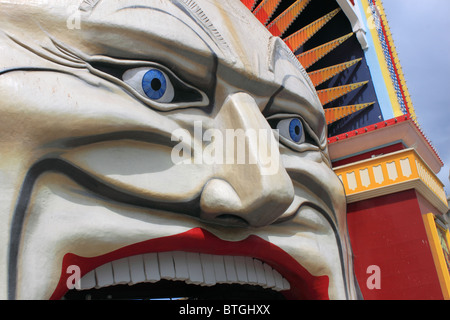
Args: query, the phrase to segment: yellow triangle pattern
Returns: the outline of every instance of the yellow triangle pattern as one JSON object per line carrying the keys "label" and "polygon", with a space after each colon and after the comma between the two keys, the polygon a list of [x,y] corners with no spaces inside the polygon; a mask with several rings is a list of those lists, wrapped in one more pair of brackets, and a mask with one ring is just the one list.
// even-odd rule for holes
{"label": "yellow triangle pattern", "polygon": [[311,0],[298,0],[293,4],[269,24],[266,28],[275,36],[281,36],[289,27],[307,6]]}
{"label": "yellow triangle pattern", "polygon": [[337,121],[356,112],[366,108],[373,105],[376,102],[373,102],[369,103],[359,104],[353,105],[334,108],[325,109],[325,114],[327,125],[328,125]]}
{"label": "yellow triangle pattern", "polygon": [[315,87],[316,87],[340,73],[359,62],[363,59],[361,58],[350,61],[315,71],[308,73]]}
{"label": "yellow triangle pattern", "polygon": [[359,88],[368,83],[368,81],[364,81],[364,82],[355,83],[338,87],[331,88],[317,91],[317,93],[322,104],[322,105],[326,105],[328,103],[337,99],[350,92]]}
{"label": "yellow triangle pattern", "polygon": [[297,51],[304,44],[332,19],[335,15],[342,10],[338,8],[321,18],[313,22],[307,26],[291,35],[283,40],[286,42],[293,52]]}
{"label": "yellow triangle pattern", "polygon": [[267,24],[282,0],[263,0],[256,8],[253,12],[253,13],[259,21],[265,25],[267,25]]}
{"label": "yellow triangle pattern", "polygon": [[298,55],[296,56],[305,69],[307,69],[326,55],[332,51],[352,36],[353,32],[337,39],[331,41],[325,44]]}
{"label": "yellow triangle pattern", "polygon": [[[270,32],[275,36],[281,37],[305,9],[312,0],[297,0],[287,9],[269,23],[282,0],[240,0],[250,10],[251,10],[258,20],[265,25]],[[294,52],[298,50],[322,28],[342,10],[337,8],[326,15],[283,39],[289,48]],[[325,56],[338,47],[352,36],[353,32],[295,56],[306,70]],[[351,61],[309,72],[309,75],[315,87],[316,87],[361,61],[362,57]],[[367,84],[370,81],[365,81],[317,91],[317,94],[322,104],[325,105]],[[375,102],[344,106],[325,109],[326,120],[328,125],[345,117],[375,104]]]}

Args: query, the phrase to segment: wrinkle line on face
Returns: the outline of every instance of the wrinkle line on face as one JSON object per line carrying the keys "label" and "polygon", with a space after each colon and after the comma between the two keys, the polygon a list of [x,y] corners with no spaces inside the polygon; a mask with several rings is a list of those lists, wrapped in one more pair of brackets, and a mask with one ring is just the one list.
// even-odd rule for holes
{"label": "wrinkle line on face", "polygon": [[176,213],[180,213],[180,206],[184,209],[183,213],[187,214],[193,217],[197,217],[199,212],[200,194],[182,203],[174,202],[165,202],[143,198],[122,192],[104,182],[100,181],[72,164],[62,159],[54,158],[49,158],[37,162],[31,167],[27,173],[21,188],[15,210],[11,221],[8,258],[8,276],[7,292],[9,300],[15,300],[17,295],[18,261],[22,235],[25,219],[32,195],[33,189],[38,178],[43,174],[47,172],[57,172],[65,175],[81,186],[91,191],[99,197],[125,204],[168,211]]}
{"label": "wrinkle line on face", "polygon": [[[74,61],[61,56],[56,54],[47,48],[43,48],[45,51],[35,49],[12,36],[7,34],[7,37],[12,41],[19,46],[36,55],[43,59],[47,60],[56,64],[77,69],[82,69],[86,67],[82,61]],[[54,55],[55,57],[49,55],[49,53]]]}
{"label": "wrinkle line on face", "polygon": [[300,202],[297,208],[294,213],[290,215],[277,220],[272,225],[279,225],[285,223],[287,223],[295,218],[301,211],[304,207],[308,207],[316,211],[326,220],[328,224],[331,228],[335,237],[336,244],[339,252],[340,262],[340,266],[342,274],[343,279],[346,298],[347,300],[349,297],[349,288],[348,284],[350,280],[349,279],[349,275],[347,275],[345,263],[348,259],[343,260],[345,256],[344,252],[345,242],[341,238],[338,227],[336,223],[331,216],[323,207],[309,200],[305,199]]}
{"label": "wrinkle line on face", "polygon": [[320,213],[327,221],[331,227],[335,236],[336,244],[338,248],[340,260],[340,266],[342,274],[342,278],[344,283],[344,289],[347,301],[349,298],[349,289],[348,284],[349,280],[346,273],[346,269],[345,263],[346,259],[344,259],[344,250],[343,245],[345,246],[341,238],[338,228],[332,219],[321,207],[314,203],[310,202],[304,202],[300,207],[298,211],[304,206],[308,206],[313,209]]}

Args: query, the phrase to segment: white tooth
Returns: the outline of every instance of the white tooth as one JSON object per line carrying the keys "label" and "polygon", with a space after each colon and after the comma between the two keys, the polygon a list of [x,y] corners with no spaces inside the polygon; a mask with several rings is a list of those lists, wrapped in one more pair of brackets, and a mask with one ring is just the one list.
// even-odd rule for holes
{"label": "white tooth", "polygon": [[245,258],[241,256],[236,256],[234,258],[238,282],[245,284],[249,283],[248,282],[247,271],[246,269]]}
{"label": "white tooth", "polygon": [[97,287],[100,288],[109,286],[114,284],[114,280],[112,267],[111,263],[107,263],[95,269],[95,271],[97,282]]}
{"label": "white tooth", "polygon": [[283,290],[290,290],[290,285],[288,281],[284,278],[283,279]]}
{"label": "white tooth", "polygon": [[274,290],[278,291],[282,291],[283,289],[283,278],[279,272],[274,269],[273,268],[273,273],[275,281],[275,283]]}
{"label": "white tooth", "polygon": [[96,271],[92,270],[82,277],[80,281],[80,289],[82,290],[86,290],[94,288],[96,285],[95,272]]}
{"label": "white tooth", "polygon": [[187,263],[186,258],[186,254],[187,253],[178,251],[179,252],[173,252],[173,258],[175,267],[175,271],[176,279],[181,280],[185,280],[189,279],[189,275]]}
{"label": "white tooth", "polygon": [[87,290],[95,287],[99,288],[106,287],[116,284],[127,284],[131,285],[144,282],[157,282],[162,279],[175,280],[184,280],[185,282],[204,286],[212,286],[218,283],[235,283],[259,285],[265,288],[271,288],[277,291],[290,290],[290,284],[280,273],[267,264],[259,260],[250,257],[236,256],[224,256],[176,251],[172,252],[153,253],[121,259],[103,265],[85,275],[80,281],[80,290]]}
{"label": "white tooth", "polygon": [[162,279],[172,280],[175,279],[175,269],[173,260],[171,252],[161,252],[163,253],[158,253],[159,264],[160,268],[160,274]]}
{"label": "white tooth", "polygon": [[223,256],[215,255],[213,257],[214,271],[217,284],[218,283],[226,283],[227,281],[226,273],[225,268]]}
{"label": "white tooth", "polygon": [[112,262],[114,281],[115,284],[128,284],[130,281],[130,272],[127,258],[123,258],[123,259],[116,260]]}
{"label": "white tooth", "polygon": [[214,270],[212,255],[206,254],[200,254],[201,263],[203,272],[204,280],[204,284],[207,286],[212,286],[216,284],[216,280]]}
{"label": "white tooth", "polygon": [[128,257],[130,270],[131,284],[135,284],[145,282],[146,278],[144,268],[143,256],[141,255],[135,255],[137,256]]}
{"label": "white tooth", "polygon": [[267,283],[267,287],[272,288],[275,286],[275,281],[273,273],[273,269],[268,265],[264,263],[263,264],[264,270],[266,278]]}
{"label": "white tooth", "polygon": [[146,278],[148,282],[152,282],[153,283],[161,280],[159,269],[158,257],[156,253],[152,253],[148,254],[144,254],[144,263]]}
{"label": "white tooth", "polygon": [[234,260],[232,256],[224,256],[225,269],[227,277],[227,282],[229,283],[233,283],[237,282],[237,274],[235,269]]}
{"label": "white tooth", "polygon": [[249,257],[245,257],[245,262],[247,271],[248,281],[249,284],[257,284],[257,277],[254,264],[253,262],[253,258]]}
{"label": "white tooth", "polygon": [[196,284],[200,284],[204,282],[203,274],[200,259],[200,255],[197,253],[188,253],[186,254],[189,273],[189,280],[185,281],[188,283]]}
{"label": "white tooth", "polygon": [[264,269],[263,264],[261,261],[254,259],[255,273],[256,271],[257,281],[258,285],[265,286],[267,285]]}

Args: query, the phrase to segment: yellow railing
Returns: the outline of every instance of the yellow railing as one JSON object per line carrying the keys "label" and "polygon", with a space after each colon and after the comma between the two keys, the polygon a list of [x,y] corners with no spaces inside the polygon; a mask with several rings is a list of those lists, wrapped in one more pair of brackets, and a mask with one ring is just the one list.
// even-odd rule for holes
{"label": "yellow railing", "polygon": [[387,193],[411,188],[415,188],[429,196],[435,197],[440,203],[440,207],[447,206],[447,201],[443,184],[421,158],[414,149],[408,149],[392,153],[384,156],[380,156],[335,168],[334,170],[343,183],[349,202],[358,201],[365,198],[383,195]]}
{"label": "yellow railing", "polygon": [[443,184],[436,176],[428,167],[422,159],[416,157],[416,165],[418,173],[420,178],[426,185],[430,189],[445,203],[447,203],[447,199]]}

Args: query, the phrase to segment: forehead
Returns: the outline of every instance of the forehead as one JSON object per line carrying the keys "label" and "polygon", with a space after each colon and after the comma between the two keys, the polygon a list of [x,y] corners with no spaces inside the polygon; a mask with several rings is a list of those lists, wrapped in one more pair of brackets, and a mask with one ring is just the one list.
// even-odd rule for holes
{"label": "forehead", "polygon": [[[207,79],[213,63],[213,57],[217,57],[224,72],[219,76],[228,77],[227,82],[239,84],[247,82],[268,82],[278,86],[282,86],[288,91],[302,98],[307,103],[308,117],[314,127],[321,127],[322,121],[314,125],[321,118],[322,108],[313,88],[304,70],[281,39],[273,37],[266,29],[239,0],[91,0],[87,1],[75,0],[42,0],[38,6],[37,1],[13,0],[5,0],[0,3],[0,15],[7,28],[26,30],[33,42],[42,37],[44,43],[50,35],[68,45],[78,49],[89,55],[103,55],[121,58],[151,60],[167,63],[168,68],[174,66],[178,71],[194,74],[200,79]],[[11,19],[2,7],[9,5],[14,11],[15,19]],[[79,28],[68,28],[70,22],[75,22],[79,18]]]}
{"label": "forehead", "polygon": [[108,25],[118,24],[124,29],[131,33],[142,32],[161,41],[169,41],[176,47],[184,47],[195,50],[197,54],[209,55],[212,51],[222,63],[249,74],[260,77],[269,71],[271,35],[256,19],[250,11],[238,0],[173,0],[169,1],[153,0],[140,1],[132,0],[127,1],[109,0],[103,0],[98,3],[89,19],[93,23],[104,23]]}
{"label": "forehead", "polygon": [[[222,63],[254,76],[270,79],[268,71],[273,69],[273,38],[267,30],[239,0],[67,0],[5,0],[0,3],[0,17],[4,13],[5,28],[26,29],[33,39],[50,35],[89,54],[122,55],[132,58],[155,58],[174,47],[181,52],[192,52],[200,57],[217,56]],[[12,8],[16,19],[10,19],[7,13]],[[79,28],[70,28],[70,23],[76,23],[78,19]]]}

